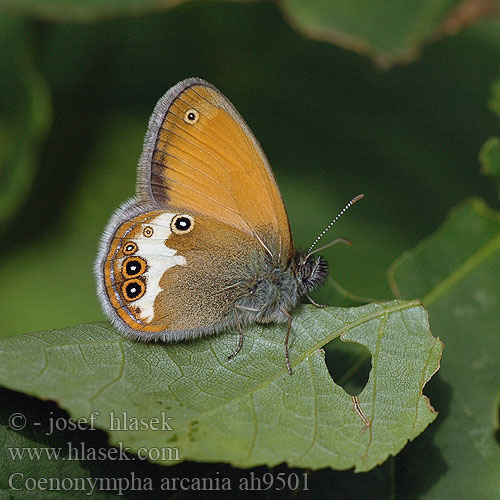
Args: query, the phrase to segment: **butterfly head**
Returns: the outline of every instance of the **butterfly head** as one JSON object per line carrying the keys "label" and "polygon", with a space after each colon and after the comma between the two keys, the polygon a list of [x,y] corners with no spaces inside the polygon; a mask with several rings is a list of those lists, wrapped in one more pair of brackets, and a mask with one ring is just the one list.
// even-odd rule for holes
{"label": "butterfly head", "polygon": [[313,255],[297,254],[297,262],[295,270],[295,275],[302,296],[306,294],[325,283],[328,276],[328,265],[326,261],[322,256]]}

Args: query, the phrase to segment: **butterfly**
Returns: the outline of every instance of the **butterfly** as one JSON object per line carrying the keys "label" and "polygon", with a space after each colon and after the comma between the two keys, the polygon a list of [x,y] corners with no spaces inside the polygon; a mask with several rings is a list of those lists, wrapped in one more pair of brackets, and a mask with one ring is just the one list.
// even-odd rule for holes
{"label": "butterfly", "polygon": [[[234,357],[240,350],[243,342],[243,326],[258,323],[288,323],[285,341],[285,358],[288,371],[292,373],[288,347],[292,318],[290,313],[304,296],[308,297],[311,291],[325,282],[329,271],[325,259],[314,254],[319,250],[304,252],[295,250],[285,206],[267,159],[250,129],[230,102],[212,85],[201,79],[189,78],[172,87],[158,102],[150,119],[138,168],[136,196],[119,207],[112,216],[103,233],[95,265],[98,296],[105,314],[119,331],[134,339],[172,342],[239,329],[238,347],[228,358]],[[364,195],[360,195],[351,201],[317,239],[316,243],[345,210]]]}

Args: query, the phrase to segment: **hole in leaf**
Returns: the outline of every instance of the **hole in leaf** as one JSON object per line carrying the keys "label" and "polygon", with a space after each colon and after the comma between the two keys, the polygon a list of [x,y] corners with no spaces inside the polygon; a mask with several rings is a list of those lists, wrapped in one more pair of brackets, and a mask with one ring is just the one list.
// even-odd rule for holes
{"label": "hole in leaf", "polygon": [[325,358],[330,375],[337,385],[340,385],[349,395],[356,396],[361,392],[367,383],[371,367],[371,355],[368,349],[364,346],[360,344],[352,342],[343,342],[338,338],[325,346]]}

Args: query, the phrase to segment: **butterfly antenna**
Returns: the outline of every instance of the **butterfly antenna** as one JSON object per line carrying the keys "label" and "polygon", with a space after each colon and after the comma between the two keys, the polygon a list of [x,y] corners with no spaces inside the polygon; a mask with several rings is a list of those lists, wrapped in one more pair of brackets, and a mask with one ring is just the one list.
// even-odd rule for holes
{"label": "butterfly antenna", "polygon": [[[350,200],[346,205],[328,225],[319,235],[315,240],[308,250],[307,255],[311,255],[313,249],[321,238],[326,234],[337,221],[351,206],[364,197],[364,194],[359,194],[359,195]],[[342,242],[350,244],[349,240],[347,240],[340,238],[331,243],[324,246],[317,250],[318,251],[330,246],[335,243]]]}

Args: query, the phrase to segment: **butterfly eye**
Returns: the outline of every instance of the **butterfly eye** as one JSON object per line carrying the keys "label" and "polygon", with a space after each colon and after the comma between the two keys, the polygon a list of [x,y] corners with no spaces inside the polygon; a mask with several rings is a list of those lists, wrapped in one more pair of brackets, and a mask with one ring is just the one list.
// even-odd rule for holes
{"label": "butterfly eye", "polygon": [[190,110],[187,110],[184,116],[184,120],[188,123],[193,124],[197,123],[199,119],[199,114],[197,110],[193,109],[188,109]]}
{"label": "butterfly eye", "polygon": [[146,289],[145,284],[141,280],[137,279],[131,279],[124,282],[122,287],[122,291],[124,298],[128,301],[133,301],[137,300],[143,296]]}
{"label": "butterfly eye", "polygon": [[194,221],[192,217],[188,215],[176,215],[171,222],[171,229],[173,233],[178,234],[185,234],[189,232],[193,229],[194,225]]}
{"label": "butterfly eye", "polygon": [[134,242],[127,242],[124,247],[123,252],[126,255],[130,255],[136,252],[138,247],[137,246]]}
{"label": "butterfly eye", "polygon": [[150,238],[153,234],[154,231],[153,230],[151,226],[146,226],[143,231],[143,235],[148,238]]}
{"label": "butterfly eye", "polygon": [[309,263],[304,263],[306,264],[302,265],[300,269],[300,274],[303,281],[307,280],[311,277],[312,271],[312,269],[310,265],[306,265]]}
{"label": "butterfly eye", "polygon": [[142,274],[146,271],[147,264],[145,260],[139,257],[129,257],[123,262],[122,269],[122,273],[125,278],[130,278],[138,276]]}

